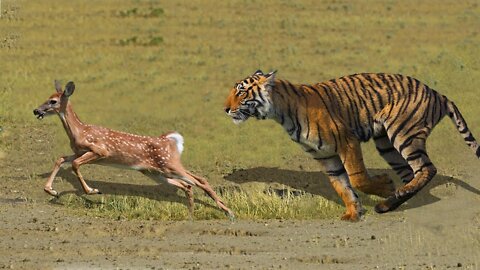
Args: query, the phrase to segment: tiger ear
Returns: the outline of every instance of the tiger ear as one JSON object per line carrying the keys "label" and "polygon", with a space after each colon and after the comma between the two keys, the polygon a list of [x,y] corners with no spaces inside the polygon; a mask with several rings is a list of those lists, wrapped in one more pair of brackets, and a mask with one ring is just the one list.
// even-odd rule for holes
{"label": "tiger ear", "polygon": [[268,73],[269,74],[264,75],[268,80],[269,81],[273,81],[275,77],[275,75],[277,71],[278,70],[274,70]]}
{"label": "tiger ear", "polygon": [[266,78],[267,76],[267,78],[275,74],[276,74],[277,70],[274,70],[265,75]]}
{"label": "tiger ear", "polygon": [[267,74],[263,75],[265,79],[264,84],[269,87],[266,88],[270,91],[274,88],[275,84],[275,80],[274,82],[276,70],[273,71]]}
{"label": "tiger ear", "polygon": [[261,70],[257,70],[256,73],[255,71],[253,75],[264,75],[262,71]]}

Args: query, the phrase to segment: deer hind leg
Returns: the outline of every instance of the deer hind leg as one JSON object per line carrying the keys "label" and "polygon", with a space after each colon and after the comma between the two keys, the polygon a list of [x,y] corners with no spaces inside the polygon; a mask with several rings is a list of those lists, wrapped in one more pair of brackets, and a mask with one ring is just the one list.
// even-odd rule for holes
{"label": "deer hind leg", "polygon": [[193,220],[194,206],[194,200],[192,186],[183,182],[176,180],[177,179],[166,178],[167,183],[176,187],[184,191],[186,196],[188,200],[188,206],[191,220],[192,218]]}
{"label": "deer hind leg", "polygon": [[182,182],[188,183],[198,187],[202,189],[209,197],[213,199],[219,208],[223,210],[228,217],[232,220],[235,219],[235,214],[234,216],[233,211],[228,208],[222,201],[215,192],[210,185],[207,180],[188,171],[182,166],[179,161],[175,166],[171,168],[172,174],[176,175],[176,178]]}
{"label": "deer hind leg", "polygon": [[[395,209],[412,197],[426,185],[434,176],[437,170],[430,160],[426,152],[425,148],[426,133],[423,133],[423,136],[413,137],[408,138],[400,143],[395,144],[397,149],[401,152],[403,157],[414,171],[414,178],[402,187],[397,189],[394,196],[389,197],[384,201],[376,205],[375,210],[376,212],[381,213],[391,211]],[[409,145],[406,148],[405,145]]]}
{"label": "deer hind leg", "polygon": [[192,219],[193,217],[194,207],[194,203],[193,190],[191,185],[183,181],[179,181],[176,179],[170,178],[166,178],[161,172],[144,170],[146,171],[141,171],[143,174],[152,179],[157,181],[158,180],[164,181],[173,186],[184,191],[186,196],[188,200],[188,205],[190,216]]}
{"label": "deer hind leg", "polygon": [[181,163],[179,156],[176,158],[171,160],[170,163],[166,169],[169,171],[169,178],[173,178],[183,183],[193,186],[197,186],[202,189],[205,193],[215,201],[218,207],[224,211],[229,217],[232,221],[234,219],[234,215],[232,211],[221,201],[219,197],[211,187],[206,179],[195,175],[185,169]]}
{"label": "deer hind leg", "polygon": [[74,172],[77,176],[86,194],[100,194],[101,192],[97,189],[89,187],[83,178],[79,170],[80,166],[94,161],[99,159],[100,157],[99,155],[93,152],[88,152],[77,158],[72,161],[72,168]]}
{"label": "deer hind leg", "polygon": [[53,196],[58,196],[58,191],[54,190],[52,186],[54,179],[56,176],[60,168],[64,163],[68,162],[72,162],[77,156],[76,155],[73,155],[69,156],[64,156],[59,158],[55,163],[54,167],[50,176],[45,184],[44,191],[49,194]]}
{"label": "deer hind leg", "polygon": [[194,181],[195,185],[202,189],[208,196],[214,200],[219,208],[222,209],[225,213],[230,219],[234,219],[235,217],[234,212],[229,209],[219,197],[209,184],[207,180],[190,172],[186,170],[181,170],[183,171],[179,172],[181,175],[181,180],[186,178],[190,181]]}

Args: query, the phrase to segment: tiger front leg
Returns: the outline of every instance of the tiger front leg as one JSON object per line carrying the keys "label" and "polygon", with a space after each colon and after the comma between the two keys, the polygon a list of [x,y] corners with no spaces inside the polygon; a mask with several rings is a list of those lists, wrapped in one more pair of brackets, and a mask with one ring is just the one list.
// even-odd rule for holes
{"label": "tiger front leg", "polygon": [[365,212],[365,211],[360,202],[357,194],[355,193],[350,184],[347,173],[338,155],[333,156],[328,158],[316,159],[321,163],[324,168],[324,171],[328,174],[330,182],[335,190],[343,201],[346,207],[346,211],[341,218],[342,220],[355,221],[359,221],[361,217]]}
{"label": "tiger front leg", "polygon": [[341,220],[351,221],[354,222],[359,221],[366,211],[362,206],[357,194],[354,191],[350,185],[347,178],[344,176],[338,177],[331,176],[330,179],[332,185],[336,191],[342,199],[346,207],[345,213],[341,216]]}

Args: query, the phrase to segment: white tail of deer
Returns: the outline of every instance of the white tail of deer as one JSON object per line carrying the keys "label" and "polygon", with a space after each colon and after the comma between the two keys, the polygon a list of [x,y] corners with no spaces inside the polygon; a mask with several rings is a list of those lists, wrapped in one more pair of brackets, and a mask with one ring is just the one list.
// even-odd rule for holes
{"label": "white tail of deer", "polygon": [[55,196],[59,195],[52,187],[53,181],[62,164],[71,161],[73,171],[77,176],[86,194],[97,194],[101,192],[97,189],[92,188],[87,184],[79,171],[79,167],[85,164],[96,164],[127,168],[139,171],[145,175],[156,180],[162,180],[184,191],[188,199],[190,213],[193,213],[194,203],[192,186],[196,186],[204,190],[230,218],[234,217],[233,213],[220,199],[206,180],[193,174],[184,168],[180,161],[180,157],[183,150],[183,138],[178,132],[172,132],[156,137],[140,136],[116,131],[106,128],[82,123],[73,110],[69,98],[73,93],[76,87],[72,81],[67,84],[64,91],[59,83],[55,81],[56,92],[49,97],[46,102],[33,111],[34,115],[39,119],[49,115],[59,115],[70,141],[74,155],[60,157],[56,162],[52,172],[45,185],[44,190],[51,195]]}

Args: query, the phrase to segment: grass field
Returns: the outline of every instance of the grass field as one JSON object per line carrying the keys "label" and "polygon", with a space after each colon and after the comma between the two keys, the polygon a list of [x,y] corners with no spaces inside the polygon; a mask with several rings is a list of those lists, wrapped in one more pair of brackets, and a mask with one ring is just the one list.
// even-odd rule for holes
{"label": "grass field", "polygon": [[[276,190],[292,189],[289,178],[282,182],[274,181],[283,170],[289,170],[293,180],[304,171],[317,173],[320,169],[288,137],[279,126],[271,121],[251,121],[235,127],[222,111],[223,101],[233,83],[260,68],[266,71],[278,69],[278,77],[297,82],[311,83],[357,72],[391,72],[414,76],[455,101],[464,115],[474,134],[480,134],[480,120],[478,116],[480,58],[478,57],[480,10],[477,1],[443,1],[438,5],[430,1],[351,1],[193,1],[110,1],[92,2],[76,1],[66,4],[62,1],[34,2],[3,0],[0,24],[0,107],[2,179],[15,179],[15,184],[7,181],[4,186],[13,186],[28,199],[44,201],[51,199],[41,194],[44,182],[57,156],[70,153],[67,137],[58,119],[54,117],[38,122],[31,112],[53,92],[53,80],[75,81],[77,89],[71,99],[78,114],[83,121],[129,132],[154,136],[170,130],[178,130],[187,139],[183,160],[187,167],[208,178],[214,186],[225,187],[226,202],[233,207],[241,218],[325,218],[339,215],[342,211],[338,198],[322,196],[306,189],[306,194],[286,200],[267,190],[272,187]],[[164,195],[165,187],[155,189],[156,194],[146,195],[142,186],[155,184],[138,173],[86,165],[82,170],[93,185],[101,185],[108,195],[97,198],[85,197],[78,193],[67,194],[55,202],[102,216],[125,216],[129,218],[184,219],[189,216],[182,199],[175,199],[176,194]],[[435,130],[427,146],[442,175],[457,176],[459,172],[476,166],[477,161],[464,144],[451,123],[446,119]],[[369,142],[363,147],[368,168],[387,169],[386,165]],[[80,188],[75,178],[65,169],[56,180],[58,190],[73,191]],[[268,167],[247,181],[225,177],[233,172]],[[222,217],[219,212],[199,203],[195,218],[206,219]],[[364,196],[369,208],[377,199]],[[315,177],[325,182],[325,177],[318,172]],[[205,197],[200,196],[200,202],[211,204]],[[459,164],[452,166],[452,159]]]}
{"label": "grass field", "polygon": [[[428,151],[439,172],[427,187],[396,211],[382,215],[371,213],[378,198],[359,194],[369,212],[362,222],[350,223],[337,220],[345,208],[317,164],[289,139],[281,127],[272,121],[249,121],[237,127],[223,112],[223,102],[234,83],[257,70],[278,70],[278,77],[297,83],[312,83],[358,72],[384,72],[411,75],[447,96],[457,104],[474,135],[480,138],[480,56],[480,4],[476,0],[406,1],[278,0],[188,1],[122,0],[118,1],[0,0],[0,268],[31,269],[355,269],[480,269],[480,166],[448,118],[437,125],[428,142]],[[54,91],[54,79],[76,82],[76,91],[71,98],[75,111],[84,122],[138,134],[154,136],[175,129],[185,136],[184,165],[195,173],[206,177],[237,216],[237,222],[231,222],[217,209],[212,201],[196,190],[196,209],[191,223],[183,194],[163,184],[158,184],[136,172],[92,165],[80,168],[88,183],[102,191],[103,195],[85,196],[69,165],[61,169],[53,185],[62,195],[56,200],[43,192],[43,187],[57,157],[71,153],[68,139],[58,118],[53,117],[38,121],[31,112]],[[369,142],[364,145],[364,158],[370,173],[395,175]]]}

